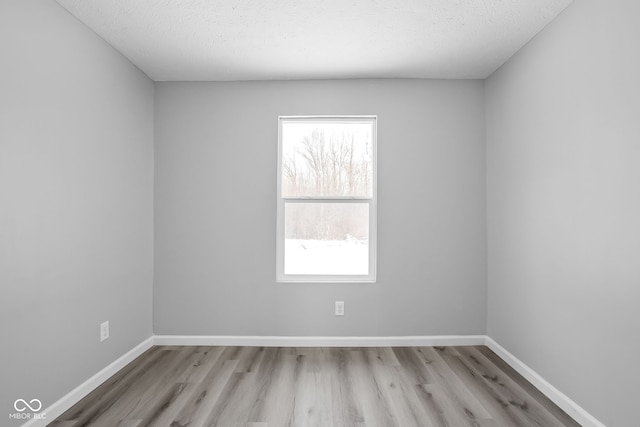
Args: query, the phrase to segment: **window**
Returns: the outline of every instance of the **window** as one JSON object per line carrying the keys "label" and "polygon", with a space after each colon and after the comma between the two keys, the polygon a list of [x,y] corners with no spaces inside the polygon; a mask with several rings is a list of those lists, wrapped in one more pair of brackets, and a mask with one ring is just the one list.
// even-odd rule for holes
{"label": "window", "polygon": [[316,117],[279,117],[277,233],[277,280],[286,282],[375,282],[376,246],[376,118],[371,116],[329,117],[320,116]]}

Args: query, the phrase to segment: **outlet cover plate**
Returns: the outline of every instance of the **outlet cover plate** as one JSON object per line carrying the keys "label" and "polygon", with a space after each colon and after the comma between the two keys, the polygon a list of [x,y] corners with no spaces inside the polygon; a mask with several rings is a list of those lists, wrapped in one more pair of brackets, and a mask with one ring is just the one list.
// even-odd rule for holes
{"label": "outlet cover plate", "polygon": [[335,315],[338,316],[343,316],[344,314],[344,301],[336,301],[335,304]]}
{"label": "outlet cover plate", "polygon": [[100,340],[101,342],[109,338],[110,335],[109,330],[109,321],[106,321],[100,324]]}

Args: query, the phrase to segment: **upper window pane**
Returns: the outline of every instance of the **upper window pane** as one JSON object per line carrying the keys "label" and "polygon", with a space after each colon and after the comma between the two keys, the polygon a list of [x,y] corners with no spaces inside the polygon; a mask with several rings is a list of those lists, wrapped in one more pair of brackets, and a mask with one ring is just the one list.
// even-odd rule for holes
{"label": "upper window pane", "polygon": [[305,197],[316,198],[330,198],[353,197],[371,198],[373,185],[373,150],[372,146],[373,126],[372,121],[343,121],[336,119],[335,121],[327,120],[318,121],[308,120],[282,120],[282,147],[282,174],[281,179],[282,197],[289,198]]}

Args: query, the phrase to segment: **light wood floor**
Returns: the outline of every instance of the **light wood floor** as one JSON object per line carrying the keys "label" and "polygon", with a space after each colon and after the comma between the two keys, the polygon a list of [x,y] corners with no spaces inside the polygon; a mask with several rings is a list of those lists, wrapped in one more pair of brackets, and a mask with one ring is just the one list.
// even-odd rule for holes
{"label": "light wood floor", "polygon": [[169,426],[173,427],[228,426],[237,427],[330,426],[379,427],[446,426],[453,427],[580,426],[486,347],[327,348],[211,347],[160,347],[149,350],[52,423],[56,427],[102,426],[115,427]]}

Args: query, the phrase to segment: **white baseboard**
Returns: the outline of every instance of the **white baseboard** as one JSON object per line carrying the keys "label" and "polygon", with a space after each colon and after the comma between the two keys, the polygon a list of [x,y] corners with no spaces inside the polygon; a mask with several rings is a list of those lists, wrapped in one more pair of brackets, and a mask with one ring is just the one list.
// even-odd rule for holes
{"label": "white baseboard", "polygon": [[487,336],[485,345],[493,351],[520,374],[530,382],[547,397],[557,405],[576,421],[584,427],[607,427],[590,414],[566,395],[552,385],[536,372],[512,354],[490,337]]}
{"label": "white baseboard", "polygon": [[112,363],[48,407],[40,411],[39,414],[45,414],[47,419],[32,419],[21,427],[44,427],[66,411],[95,389],[100,385],[154,345],[154,338],[153,335],[129,351]]}
{"label": "white baseboard", "polygon": [[193,336],[171,335],[157,335],[155,339],[155,345],[189,345],[212,346],[250,346],[273,347],[379,347],[426,346],[449,346],[484,345],[486,337],[482,335],[448,336],[403,336],[381,337],[359,337],[355,336],[345,337],[315,337],[293,336]]}

